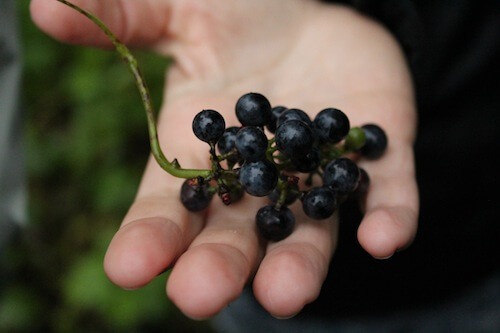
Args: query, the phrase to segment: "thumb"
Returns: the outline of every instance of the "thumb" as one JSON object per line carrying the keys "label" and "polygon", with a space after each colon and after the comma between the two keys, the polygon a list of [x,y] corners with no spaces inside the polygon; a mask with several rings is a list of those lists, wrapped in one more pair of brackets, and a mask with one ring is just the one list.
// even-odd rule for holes
{"label": "thumb", "polygon": [[[166,36],[166,29],[169,12],[167,1],[137,0],[69,0],[73,3],[91,12],[102,20],[121,41],[127,44],[138,46],[147,46],[157,43]],[[49,35],[61,41],[70,43],[106,47],[111,45],[104,33],[91,21],[79,13],[65,5],[55,0],[32,0],[30,6],[31,17],[35,24],[43,31]]]}

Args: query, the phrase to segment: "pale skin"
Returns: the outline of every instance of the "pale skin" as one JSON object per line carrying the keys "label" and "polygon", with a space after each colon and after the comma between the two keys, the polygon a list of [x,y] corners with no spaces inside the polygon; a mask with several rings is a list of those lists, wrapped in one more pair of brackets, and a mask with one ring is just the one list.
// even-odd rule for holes
{"label": "pale skin", "polygon": [[[169,72],[158,123],[160,140],[168,159],[177,158],[184,168],[209,168],[208,146],[195,138],[191,130],[192,119],[199,110],[210,108],[223,113],[227,126],[237,125],[233,106],[240,95],[249,92],[261,92],[274,104],[300,108],[312,115],[327,107],[336,107],[347,113],[353,127],[372,122],[384,127],[389,138],[388,150],[382,158],[374,161],[361,160],[359,164],[370,174],[372,183],[366,199],[364,217],[358,230],[358,242],[375,260],[388,258],[411,243],[417,230],[418,192],[415,177],[413,149],[416,127],[415,103],[409,70],[397,41],[378,23],[346,7],[321,3],[313,0],[237,0],[229,2],[222,0],[74,0],[74,3],[92,11],[127,45],[149,48],[176,60]],[[323,221],[312,221],[303,215],[299,202],[292,206],[297,218],[297,225],[293,235],[279,242],[266,243],[259,239],[254,226],[255,212],[265,203],[265,199],[246,196],[242,202],[226,207],[216,198],[205,213],[188,213],[178,199],[181,180],[168,175],[150,158],[135,200],[110,244],[103,263],[106,273],[115,284],[128,289],[141,288],[167,268],[172,268],[166,287],[167,296],[188,316],[199,319],[213,316],[239,296],[246,284],[251,283],[256,300],[273,316],[283,318],[293,316],[319,295],[337,243],[337,217]],[[54,0],[31,0],[31,14],[34,22],[49,35],[66,42],[103,47],[110,45],[103,33],[84,17]]]}

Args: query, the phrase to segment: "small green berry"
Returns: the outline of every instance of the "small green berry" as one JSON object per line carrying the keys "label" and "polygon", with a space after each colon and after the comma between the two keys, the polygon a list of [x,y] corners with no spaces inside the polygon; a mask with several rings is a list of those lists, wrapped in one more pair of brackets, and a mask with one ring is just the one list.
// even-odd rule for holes
{"label": "small green berry", "polygon": [[357,127],[352,127],[349,131],[344,144],[346,149],[349,150],[357,150],[361,148],[365,145],[366,140],[365,133],[361,128]]}

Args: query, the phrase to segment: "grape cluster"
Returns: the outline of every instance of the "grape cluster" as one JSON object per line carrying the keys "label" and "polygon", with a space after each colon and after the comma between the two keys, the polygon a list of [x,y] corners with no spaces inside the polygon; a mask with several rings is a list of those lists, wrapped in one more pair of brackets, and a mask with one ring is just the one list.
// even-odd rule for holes
{"label": "grape cluster", "polygon": [[[256,215],[256,225],[262,236],[271,241],[283,240],[293,232],[295,221],[294,213],[287,207],[297,200],[301,200],[304,213],[312,219],[325,219],[331,216],[342,202],[349,196],[361,196],[368,190],[370,176],[345,155],[354,153],[369,158],[379,158],[388,146],[385,132],[374,123],[351,129],[348,117],[340,110],[333,108],[322,109],[312,120],[303,110],[281,106],[272,106],[266,97],[258,93],[248,93],[239,98],[235,107],[236,115],[241,125],[226,128],[224,117],[216,110],[203,110],[196,115],[191,126],[197,138],[210,145],[211,170],[182,169],[176,159],[169,161],[161,150],[149,91],[135,58],[102,21],[91,13],[65,0],[57,0],[87,17],[105,33],[129,67],[139,89],[147,118],[152,153],[161,168],[172,175],[186,179],[181,188],[180,200],[189,211],[202,211],[209,206],[214,195],[218,195],[224,204],[228,205],[241,199],[245,193],[259,197],[269,196],[269,204],[259,209]],[[298,174],[306,174],[305,189],[300,188]],[[322,179],[322,186],[312,186],[314,176]],[[275,135],[269,138],[265,131]]]}
{"label": "grape cluster", "polygon": [[[203,110],[196,115],[191,126],[196,137],[210,145],[211,170],[182,169],[176,159],[169,161],[161,149],[158,139],[154,114],[148,89],[135,58],[102,21],[91,13],[65,0],[57,0],[89,18],[100,29],[105,33],[129,67],[139,89],[147,118],[152,153],[159,165],[167,172],[176,177],[187,178],[181,187],[180,200],[189,211],[202,211],[209,206],[214,195],[218,195],[224,204],[228,205],[241,199],[245,193],[259,197],[269,196],[269,204],[259,209],[256,215],[256,225],[263,237],[272,241],[278,241],[293,233],[295,218],[288,206],[300,199],[305,214],[313,219],[325,219],[331,216],[342,202],[349,196],[363,196],[369,185],[369,175],[345,155],[354,153],[367,158],[379,158],[387,147],[387,135],[379,126],[372,124],[351,128],[348,117],[340,110],[333,108],[322,109],[312,120],[303,110],[281,106],[272,106],[266,97],[258,93],[248,93],[239,98],[235,107],[236,115],[241,125],[226,128],[224,117],[216,110]],[[300,188],[298,174],[306,174],[305,189]],[[322,180],[322,186],[312,186],[314,176]],[[269,138],[266,132],[275,136]]]}
{"label": "grape cluster", "polygon": [[[272,107],[267,98],[260,93],[249,93],[240,97],[235,106],[235,112],[241,126],[226,127],[223,116],[215,110],[203,110],[196,115],[192,124],[193,131],[197,138],[209,144],[212,167],[210,176],[186,179],[181,189],[181,201],[189,211],[201,211],[207,207],[216,193],[226,205],[236,202],[246,193],[253,196],[269,198],[269,203],[256,212],[256,226],[263,237],[272,241],[281,240],[292,234],[296,219],[288,206],[300,199],[305,214],[312,219],[327,219],[334,213],[342,202],[350,196],[362,196],[368,189],[369,175],[351,159],[344,156],[349,153],[367,158],[379,158],[387,148],[387,136],[379,126],[372,124],[351,128],[348,117],[341,110],[330,108],[323,109],[312,119],[303,110],[281,106]],[[321,180],[321,186],[312,186],[314,176]],[[300,185],[307,187],[301,190],[299,183],[299,175],[306,178]]]}

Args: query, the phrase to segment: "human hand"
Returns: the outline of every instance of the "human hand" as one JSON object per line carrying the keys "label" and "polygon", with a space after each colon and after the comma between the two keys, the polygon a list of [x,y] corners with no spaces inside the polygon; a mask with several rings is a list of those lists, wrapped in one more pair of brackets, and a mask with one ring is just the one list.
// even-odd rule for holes
{"label": "human hand", "polygon": [[[222,0],[195,1],[191,0],[118,0],[102,2],[95,0],[79,0],[74,3],[95,12],[125,44],[147,47],[174,58],[176,63],[168,70],[164,101],[158,123],[160,140],[169,159],[177,158],[183,167],[209,168],[208,147],[191,135],[191,123],[195,114],[203,109],[215,109],[224,115],[228,126],[237,125],[233,105],[241,94],[252,91],[263,93],[273,104],[301,108],[313,115],[324,108],[332,106],[343,110],[355,126],[370,122],[376,123],[385,129],[389,139],[389,146],[384,156],[377,161],[363,160],[358,163],[370,174],[371,186],[366,201],[366,213],[358,231],[358,240],[365,250],[376,258],[385,258],[410,244],[416,232],[418,205],[412,146],[415,134],[416,117],[411,80],[401,51],[391,36],[376,23],[344,7],[307,0],[246,1],[238,0],[228,3]],[[173,267],[166,287],[168,296],[187,316],[205,318],[215,314],[239,296],[245,284],[252,281],[255,297],[268,312],[277,317],[291,317],[318,296],[337,242],[337,217],[327,221],[314,221],[305,217],[297,203],[292,206],[297,220],[296,228],[292,235],[280,242],[265,244],[259,239],[254,226],[255,213],[264,203],[265,199],[246,196],[241,202],[227,207],[216,199],[205,213],[189,213],[178,200],[182,180],[169,175],[150,159],[135,200],[109,247],[104,263],[106,272],[113,282],[125,288],[138,288],[149,282],[168,267]],[[110,45],[107,39],[90,21],[55,1],[31,0],[32,19],[50,35],[68,42],[100,46]]]}

